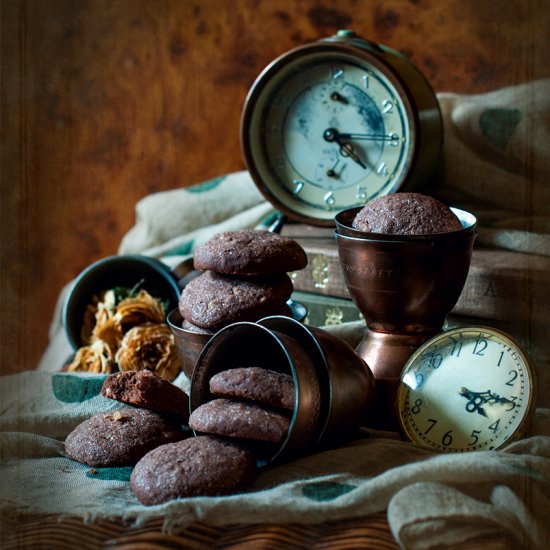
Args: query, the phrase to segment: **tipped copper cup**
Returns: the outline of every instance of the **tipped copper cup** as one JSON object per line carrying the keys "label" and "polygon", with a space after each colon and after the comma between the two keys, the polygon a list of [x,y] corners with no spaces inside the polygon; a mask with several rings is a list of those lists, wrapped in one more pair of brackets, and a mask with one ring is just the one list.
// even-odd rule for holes
{"label": "tipped copper cup", "polygon": [[305,351],[313,358],[321,393],[321,413],[320,420],[322,424],[317,441],[318,445],[332,444],[353,434],[362,426],[368,424],[374,401],[375,388],[372,373],[360,356],[343,340],[323,330],[303,324],[289,318],[278,316],[271,316],[257,322],[261,325],[285,334],[296,340]]}
{"label": "tipped copper cup", "polygon": [[191,382],[190,403],[190,412],[214,398],[210,392],[209,381],[215,374],[228,369],[242,367],[260,367],[292,375],[295,391],[295,403],[288,433],[284,441],[277,447],[259,447],[258,461],[261,466],[283,458],[287,458],[303,451],[315,443],[318,438],[321,427],[319,420],[321,412],[321,394],[313,357],[293,338],[255,323],[239,322],[225,327],[209,340],[198,359]]}
{"label": "tipped copper cup", "polygon": [[356,349],[371,369],[377,382],[377,425],[384,427],[395,427],[393,407],[399,376],[406,361],[419,346],[442,329],[446,317],[457,302],[467,277],[476,233],[476,218],[467,212],[453,208],[464,228],[456,231],[432,235],[389,235],[363,232],[353,229],[352,223],[359,207],[340,212],[336,217],[336,238],[343,274],[351,297],[365,318],[367,329],[364,337]]}

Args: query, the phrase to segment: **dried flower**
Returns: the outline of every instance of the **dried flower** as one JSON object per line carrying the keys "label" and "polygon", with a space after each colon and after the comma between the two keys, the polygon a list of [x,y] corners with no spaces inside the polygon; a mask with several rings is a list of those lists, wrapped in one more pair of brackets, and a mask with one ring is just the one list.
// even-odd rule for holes
{"label": "dried flower", "polygon": [[117,305],[114,319],[120,333],[124,334],[132,328],[146,323],[159,324],[164,322],[165,318],[165,313],[162,304],[158,299],[152,297],[147,291],[142,289],[136,296],[124,299]]}
{"label": "dried flower", "polygon": [[168,380],[172,380],[179,374],[180,366],[176,351],[173,334],[165,322],[156,324],[147,324],[134,327],[125,334],[120,347],[116,354],[115,358],[120,370],[140,370],[147,369]]}
{"label": "dried flower", "polygon": [[116,370],[112,353],[109,347],[105,342],[98,340],[90,345],[81,347],[76,353],[74,358],[67,368],[67,372],[80,372],[110,373]]}

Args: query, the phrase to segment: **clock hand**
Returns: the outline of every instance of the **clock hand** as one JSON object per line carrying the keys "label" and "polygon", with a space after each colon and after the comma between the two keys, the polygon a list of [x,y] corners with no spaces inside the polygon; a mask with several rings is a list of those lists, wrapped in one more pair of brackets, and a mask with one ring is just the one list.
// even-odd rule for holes
{"label": "clock hand", "polygon": [[512,404],[512,410],[515,406],[515,402],[505,397],[502,397],[495,393],[488,390],[484,392],[474,392],[462,386],[459,390],[459,394],[468,400],[465,407],[467,412],[476,412],[481,415],[487,417],[485,410],[480,406],[483,404],[490,404],[501,403]]}
{"label": "clock hand", "polygon": [[337,130],[333,128],[326,129],[323,134],[323,138],[328,142],[333,142],[337,143],[340,147],[339,151],[342,156],[350,158],[358,164],[364,169],[368,169],[365,164],[353,150],[353,148],[351,144],[343,142],[340,138],[340,134]]}
{"label": "clock hand", "polygon": [[382,141],[395,142],[399,140],[399,136],[395,133],[387,134],[379,134],[343,133],[339,133],[339,138],[346,140],[359,140]]}

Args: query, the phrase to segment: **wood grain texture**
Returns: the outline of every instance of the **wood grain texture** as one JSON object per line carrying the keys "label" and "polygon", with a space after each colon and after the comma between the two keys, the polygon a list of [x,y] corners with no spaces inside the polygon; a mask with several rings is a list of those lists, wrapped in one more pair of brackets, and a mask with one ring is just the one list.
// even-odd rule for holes
{"label": "wood grain texture", "polygon": [[116,0],[1,0],[1,121],[2,127],[1,222],[1,372],[33,369],[46,344],[49,324],[60,288],[91,262],[116,252],[121,237],[134,223],[134,203],[149,193],[187,185],[244,167],[239,142],[239,116],[249,85],[266,64],[289,48],[335,33],[338,28],[352,28],[362,35],[406,53],[422,69],[437,91],[479,92],[550,75],[550,67],[546,61],[550,15],[543,0],[446,0],[342,0],[335,2],[316,0]]}

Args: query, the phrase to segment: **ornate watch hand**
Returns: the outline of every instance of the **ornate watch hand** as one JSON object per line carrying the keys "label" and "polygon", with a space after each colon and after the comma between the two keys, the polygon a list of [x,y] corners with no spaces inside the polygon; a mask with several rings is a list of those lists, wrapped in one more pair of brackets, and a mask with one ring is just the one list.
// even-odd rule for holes
{"label": "ornate watch hand", "polygon": [[515,406],[515,402],[507,398],[499,396],[499,395],[488,390],[484,392],[474,392],[462,386],[459,390],[459,394],[468,400],[465,407],[467,412],[476,412],[481,415],[487,417],[485,410],[480,406],[483,404],[488,404],[501,403],[512,404],[512,410]]}
{"label": "ornate watch hand", "polygon": [[340,147],[339,151],[342,156],[350,158],[358,164],[364,169],[368,169],[366,165],[358,156],[353,150],[352,145],[341,140],[339,132],[335,128],[330,128],[325,130],[323,134],[323,138],[328,142],[333,142],[337,143]]}

